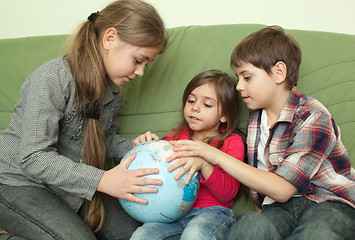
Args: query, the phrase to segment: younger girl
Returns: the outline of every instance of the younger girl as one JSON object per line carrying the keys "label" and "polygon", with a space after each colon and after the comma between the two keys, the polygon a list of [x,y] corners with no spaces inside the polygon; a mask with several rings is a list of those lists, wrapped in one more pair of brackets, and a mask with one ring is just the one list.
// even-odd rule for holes
{"label": "younger girl", "polygon": [[[186,88],[183,97],[183,113],[184,119],[181,125],[172,133],[167,135],[165,140],[171,140],[188,139],[205,142],[238,159],[244,159],[244,145],[241,137],[236,134],[238,122],[238,105],[235,104],[238,97],[235,87],[235,82],[226,74],[215,70],[200,73],[192,79]],[[172,223],[146,223],[135,231],[131,239],[163,239],[167,238],[171,239],[218,239],[224,235],[234,221],[234,217],[231,206],[239,188],[239,182],[228,174],[218,166],[212,165],[201,158],[188,158],[175,163],[172,167],[173,169],[185,164],[184,172],[189,171],[188,183],[195,171],[199,171],[200,179],[200,189],[196,200],[192,208],[183,218]],[[176,178],[180,178],[177,174]]]}
{"label": "younger girl", "polygon": [[[31,239],[127,239],[140,224],[128,216],[119,204],[117,197],[145,204],[146,200],[138,198],[131,193],[156,192],[156,188],[143,185],[161,185],[160,180],[139,177],[150,174],[157,173],[157,169],[126,170],[134,155],[108,171],[103,170],[105,157],[120,162],[122,157],[133,145],[132,140],[126,139],[116,134],[118,127],[116,116],[120,106],[122,95],[121,85],[143,75],[145,66],[164,50],[167,42],[164,24],[155,9],[150,5],[139,0],[121,0],[112,3],[101,11],[91,14],[81,26],[71,42],[68,53],[64,56],[46,63],[33,72],[26,80],[21,90],[20,100],[16,106],[9,127],[0,134],[0,227],[12,234]],[[146,133],[143,140],[157,139],[155,135]],[[140,138],[133,143],[140,143]]]}

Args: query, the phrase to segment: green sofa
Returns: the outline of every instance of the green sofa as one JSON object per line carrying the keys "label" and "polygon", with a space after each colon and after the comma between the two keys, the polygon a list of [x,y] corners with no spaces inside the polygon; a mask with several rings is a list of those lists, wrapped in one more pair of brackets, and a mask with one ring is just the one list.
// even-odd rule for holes
{"label": "green sofa", "polygon": [[[122,108],[119,114],[120,134],[126,137],[133,138],[149,130],[156,133],[161,137],[172,130],[181,119],[181,100],[184,88],[194,75],[202,71],[213,69],[217,69],[227,72],[234,77],[234,73],[229,64],[230,54],[237,43],[249,34],[266,26],[263,25],[244,24],[232,25],[196,26],[181,27],[168,29],[169,41],[166,51],[146,68],[145,75],[124,86],[125,93]],[[349,152],[354,167],[355,163],[355,137],[352,136],[355,132],[355,35],[350,35],[322,32],[298,30],[286,30],[289,34],[293,35],[300,44],[303,54],[298,87],[302,92],[313,96],[322,102],[331,112],[342,131],[342,139]],[[55,58],[65,52],[65,44],[66,34],[56,36],[45,36],[0,40],[0,131],[7,127],[15,104],[18,100],[20,88],[28,74],[47,60]],[[235,202],[233,209],[237,215],[244,211],[252,209],[252,204],[249,199],[241,198]],[[248,115],[248,111],[242,103],[241,121],[241,129],[245,131]]]}

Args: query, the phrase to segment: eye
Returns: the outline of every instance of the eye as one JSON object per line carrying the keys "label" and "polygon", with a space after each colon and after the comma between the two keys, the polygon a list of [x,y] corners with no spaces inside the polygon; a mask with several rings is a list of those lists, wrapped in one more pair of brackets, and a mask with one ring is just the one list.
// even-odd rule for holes
{"label": "eye", "polygon": [[191,99],[189,99],[188,98],[187,103],[194,103],[195,101]]}
{"label": "eye", "polygon": [[251,79],[251,76],[246,76],[242,78],[245,78],[243,79],[247,81]]}
{"label": "eye", "polygon": [[135,59],[135,63],[138,64],[142,64],[142,63],[139,59]]}
{"label": "eye", "polygon": [[209,104],[205,103],[204,105],[208,108],[212,108],[213,106]]}

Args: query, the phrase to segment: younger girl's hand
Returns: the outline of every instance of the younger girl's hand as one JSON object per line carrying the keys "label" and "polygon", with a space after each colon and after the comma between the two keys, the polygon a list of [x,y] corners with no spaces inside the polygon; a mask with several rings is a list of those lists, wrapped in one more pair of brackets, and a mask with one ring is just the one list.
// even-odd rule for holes
{"label": "younger girl's hand", "polygon": [[[180,171],[175,175],[175,179],[178,180],[187,172],[189,172],[185,182],[186,186],[189,183],[193,176],[195,172],[199,171],[206,163],[204,160],[198,157],[190,157],[188,158],[181,158],[174,162],[168,169],[169,173],[181,167]],[[170,162],[174,160],[172,160],[167,160],[167,162]]]}
{"label": "younger girl's hand", "polygon": [[144,142],[154,140],[159,140],[159,138],[156,134],[152,133],[149,131],[147,132],[146,133],[139,136],[135,139],[133,141],[133,146],[136,146]]}
{"label": "younger girl's hand", "polygon": [[130,201],[139,203],[146,204],[148,200],[137,197],[132,193],[153,193],[157,192],[157,187],[148,187],[144,185],[162,185],[162,181],[160,179],[146,178],[141,177],[143,176],[160,173],[158,169],[148,168],[133,170],[128,170],[128,167],[134,159],[137,154],[133,153],[125,159],[117,166],[107,171],[105,171],[98,185],[97,190],[117,198],[125,199]]}

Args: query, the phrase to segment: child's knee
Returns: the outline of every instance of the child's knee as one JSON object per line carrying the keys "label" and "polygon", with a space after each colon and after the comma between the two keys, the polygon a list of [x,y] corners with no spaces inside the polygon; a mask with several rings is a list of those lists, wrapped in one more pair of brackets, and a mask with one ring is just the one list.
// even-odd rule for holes
{"label": "child's knee", "polygon": [[132,235],[130,239],[133,240],[151,239],[153,239],[152,236],[156,234],[156,233],[155,229],[151,228],[148,228],[143,226],[136,229],[136,230]]}
{"label": "child's knee", "polygon": [[190,225],[186,228],[185,228],[181,237],[181,240],[186,239],[211,239],[206,236],[211,234],[208,228],[203,227],[197,224],[193,224],[195,225]]}
{"label": "child's knee", "polygon": [[270,236],[270,239],[280,239],[279,233],[271,221],[266,217],[261,214],[254,212],[246,212],[238,217],[236,222],[231,227],[228,235],[228,239],[263,239]]}

